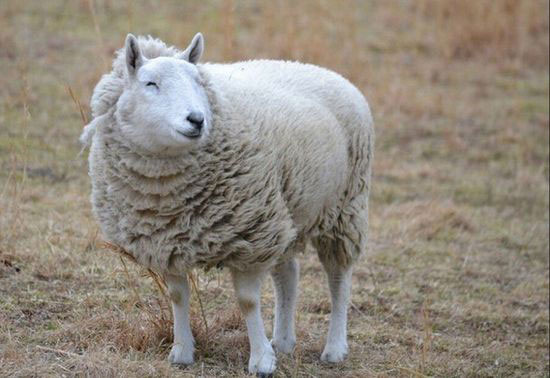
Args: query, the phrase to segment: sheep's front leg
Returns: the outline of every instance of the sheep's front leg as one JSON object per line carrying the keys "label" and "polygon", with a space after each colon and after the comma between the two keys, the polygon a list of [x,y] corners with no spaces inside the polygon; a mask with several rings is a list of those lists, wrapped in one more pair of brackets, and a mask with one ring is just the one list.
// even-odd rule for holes
{"label": "sheep's front leg", "polygon": [[233,281],[239,306],[246,322],[250,346],[250,356],[248,369],[250,373],[258,373],[259,376],[268,376],[273,373],[276,367],[276,358],[272,347],[266,336],[263,322],[261,317],[260,304],[260,290],[264,272],[259,271],[243,272],[232,270]]}
{"label": "sheep's front leg", "polygon": [[189,322],[189,313],[190,293],[187,275],[182,276],[170,275],[166,275],[165,279],[171,301],[173,313],[174,325],[173,331],[174,337],[174,342],[168,358],[172,364],[181,365],[191,365],[194,361],[193,355],[194,351],[194,341]]}
{"label": "sheep's front leg", "polygon": [[298,281],[299,275],[299,265],[296,259],[293,258],[276,266],[271,272],[272,279],[274,284],[276,296],[275,313],[273,336],[272,344],[277,352],[292,353],[296,344],[295,327],[294,323]]}
{"label": "sheep's front leg", "polygon": [[329,287],[331,295],[331,315],[328,335],[325,347],[320,359],[326,362],[335,363],[343,361],[347,355],[348,351],[347,338],[347,309],[350,295],[352,270],[351,266],[345,267],[341,266],[334,262],[322,260],[327,275]]}

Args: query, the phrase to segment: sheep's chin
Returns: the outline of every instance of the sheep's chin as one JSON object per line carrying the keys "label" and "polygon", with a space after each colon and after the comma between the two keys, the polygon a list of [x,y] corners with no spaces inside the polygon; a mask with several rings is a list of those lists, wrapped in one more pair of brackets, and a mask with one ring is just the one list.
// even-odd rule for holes
{"label": "sheep's chin", "polygon": [[130,149],[144,156],[159,157],[179,156],[195,149],[203,143],[203,136],[195,138],[189,138],[178,134],[171,142],[170,144],[164,143],[157,143],[150,141],[142,142],[144,141],[135,141],[130,139],[126,139]]}
{"label": "sheep's chin", "polygon": [[144,156],[157,157],[163,157],[178,156],[189,152],[198,148],[205,143],[207,135],[203,132],[200,136],[194,137],[189,137],[182,134],[173,129],[162,132],[158,135],[148,134],[136,132],[136,127],[129,124],[125,124],[119,128],[114,132],[119,135],[117,138],[131,150]]}

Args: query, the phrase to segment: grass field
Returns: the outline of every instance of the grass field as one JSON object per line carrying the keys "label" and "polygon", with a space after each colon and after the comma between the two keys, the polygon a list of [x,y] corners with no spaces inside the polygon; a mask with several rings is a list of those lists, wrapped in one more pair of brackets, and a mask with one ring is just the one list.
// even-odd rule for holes
{"label": "grass field", "polygon": [[[73,0],[26,1],[6,0],[0,1],[0,333],[0,376],[246,376],[248,343],[226,271],[196,272],[191,319],[197,342],[196,364],[182,371],[165,362],[171,343],[170,316],[166,301],[151,278],[137,266],[100,247],[101,236],[90,211],[86,153],[80,156],[77,140],[89,111],[90,95],[101,74],[107,72],[115,50],[122,47],[126,33],[150,34],[183,48],[196,31],[202,31],[206,39],[205,60],[224,61],[257,58],[294,59],[326,66],[345,75],[364,92],[373,110],[377,135],[371,204],[370,247],[355,270],[349,328],[350,356],[345,363],[333,367],[318,361],[327,331],[330,305],[324,274],[314,252],[303,254],[297,322],[298,344],[293,358],[280,357],[277,376],[324,377],[405,376],[549,376],[549,121],[548,0],[289,1],[156,1]],[[263,297],[265,326],[271,334],[273,296],[266,280]]]}

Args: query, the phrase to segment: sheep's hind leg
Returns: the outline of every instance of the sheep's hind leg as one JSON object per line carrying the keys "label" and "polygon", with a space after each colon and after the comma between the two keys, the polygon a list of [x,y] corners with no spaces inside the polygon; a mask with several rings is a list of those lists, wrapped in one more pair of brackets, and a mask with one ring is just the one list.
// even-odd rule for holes
{"label": "sheep's hind leg", "polygon": [[271,273],[272,279],[274,284],[276,296],[275,313],[273,336],[272,344],[276,351],[289,354],[293,352],[296,343],[295,328],[295,312],[298,280],[299,276],[299,264],[294,257],[274,267]]}
{"label": "sheep's hind leg", "polygon": [[325,255],[319,254],[327,275],[329,287],[331,295],[331,315],[327,340],[324,350],[321,356],[321,360],[326,362],[335,363],[343,361],[346,357],[348,352],[347,337],[347,309],[349,301],[351,286],[352,266],[343,266],[339,264]]}
{"label": "sheep's hind leg", "polygon": [[256,373],[260,376],[270,376],[274,371],[276,367],[276,358],[273,349],[266,336],[263,322],[261,317],[260,304],[260,297],[261,285],[264,273],[260,271],[242,272],[236,270],[232,270],[233,282],[239,306],[242,313],[245,318],[250,345],[250,356],[248,368],[250,373]]}
{"label": "sheep's hind leg", "polygon": [[190,293],[187,275],[182,276],[168,275],[164,276],[167,286],[172,305],[174,324],[173,332],[174,334],[174,342],[168,358],[171,363],[177,365],[191,365],[194,361],[193,355],[194,351],[194,340],[189,321],[189,307]]}

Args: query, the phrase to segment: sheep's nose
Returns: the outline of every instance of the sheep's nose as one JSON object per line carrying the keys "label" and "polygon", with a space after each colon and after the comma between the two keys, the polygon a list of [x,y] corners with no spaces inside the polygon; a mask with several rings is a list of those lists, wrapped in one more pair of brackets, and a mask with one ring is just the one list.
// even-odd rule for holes
{"label": "sheep's nose", "polygon": [[187,121],[189,121],[197,130],[201,130],[204,124],[204,115],[200,112],[191,112],[187,117]]}

